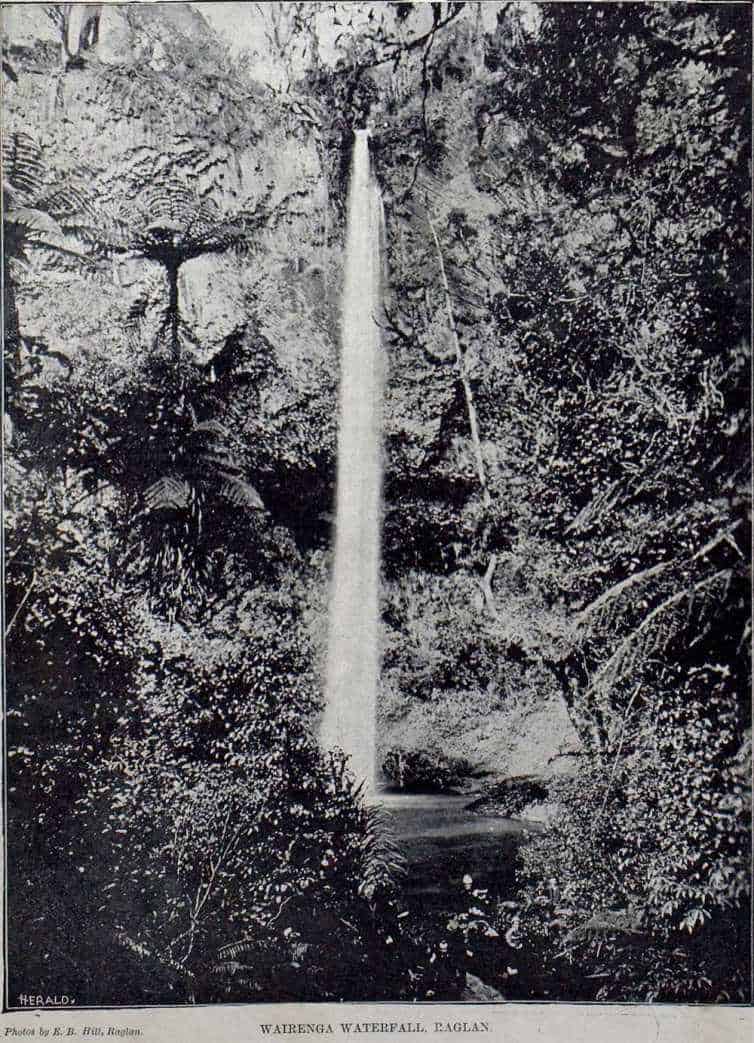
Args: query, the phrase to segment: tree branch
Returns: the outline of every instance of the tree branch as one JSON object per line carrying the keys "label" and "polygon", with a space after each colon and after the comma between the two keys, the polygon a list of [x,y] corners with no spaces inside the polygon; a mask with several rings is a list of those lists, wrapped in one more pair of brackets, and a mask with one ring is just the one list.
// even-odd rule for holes
{"label": "tree branch", "polygon": [[458,2],[450,13],[435,23],[429,31],[412,40],[391,45],[393,48],[392,52],[379,58],[374,61],[363,64],[358,68],[361,70],[373,68],[385,63],[396,60],[401,54],[415,50],[434,37],[437,32],[452,22],[463,13],[466,5]]}
{"label": "tree branch", "polygon": [[5,637],[7,638],[11,630],[33,589],[36,579],[36,570],[34,570],[28,587],[21,601],[17,607],[5,631]]}

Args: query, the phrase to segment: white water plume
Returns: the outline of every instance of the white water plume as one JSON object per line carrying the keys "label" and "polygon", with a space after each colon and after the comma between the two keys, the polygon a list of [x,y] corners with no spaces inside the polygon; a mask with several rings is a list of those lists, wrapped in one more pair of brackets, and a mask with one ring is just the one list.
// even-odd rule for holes
{"label": "white water plume", "polygon": [[344,282],[341,321],[341,355],[335,553],[331,593],[325,709],[320,730],[320,743],[327,748],[339,747],[351,757],[351,768],[368,796],[375,788],[375,721],[379,668],[379,572],[380,568],[383,362],[378,319],[381,292],[380,251],[382,208],[379,191],[371,172],[367,130],[356,130],[353,150],[348,203]]}

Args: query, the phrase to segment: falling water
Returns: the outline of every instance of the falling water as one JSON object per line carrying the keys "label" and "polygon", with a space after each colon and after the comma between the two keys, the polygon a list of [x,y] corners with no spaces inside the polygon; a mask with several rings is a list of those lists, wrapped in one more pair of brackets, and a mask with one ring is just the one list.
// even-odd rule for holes
{"label": "falling water", "polygon": [[378,188],[371,173],[367,130],[356,130],[353,150],[347,220],[347,232],[341,325],[340,417],[339,422],[335,556],[331,595],[325,708],[319,737],[324,747],[339,747],[351,756],[351,768],[358,779],[364,781],[367,795],[375,790],[375,714],[379,667],[379,616],[378,593],[380,546],[382,355],[377,321],[380,290],[380,241],[382,209]]}

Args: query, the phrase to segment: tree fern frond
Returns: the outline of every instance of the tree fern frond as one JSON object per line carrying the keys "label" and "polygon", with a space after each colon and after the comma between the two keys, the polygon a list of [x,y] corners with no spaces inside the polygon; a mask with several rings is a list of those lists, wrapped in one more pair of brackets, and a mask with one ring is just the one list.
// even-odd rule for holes
{"label": "tree fern frond", "polygon": [[677,591],[658,605],[626,636],[598,671],[590,686],[592,692],[605,692],[639,669],[642,664],[657,654],[665,651],[674,637],[691,629],[702,630],[727,595],[733,576],[733,569],[726,568],[698,580]]}
{"label": "tree fern frond", "polygon": [[606,626],[611,624],[618,611],[621,600],[628,591],[632,591],[638,585],[647,583],[670,569],[676,563],[672,562],[662,562],[656,565],[633,574],[610,588],[583,609],[576,617],[576,624],[581,625],[590,622],[599,626]]}
{"label": "tree fern frond", "polygon": [[731,540],[733,534],[742,523],[738,521],[720,531],[693,555],[680,560],[662,562],[633,574],[615,584],[589,604],[576,617],[575,623],[582,629],[588,622],[592,627],[611,628],[617,625],[620,616],[628,610],[634,610],[638,589],[644,588],[645,593],[652,589],[652,584],[662,576],[666,582],[673,582],[676,586],[687,581],[678,579],[679,575],[688,576],[689,572],[698,574],[713,551]]}
{"label": "tree fern frond", "polygon": [[34,264],[40,272],[48,272],[73,273],[91,278],[97,274],[98,267],[96,258],[91,257],[81,250],[76,243],[36,241],[31,244],[34,248]]}
{"label": "tree fern frond", "polygon": [[18,198],[19,202],[33,200],[42,189],[45,179],[45,166],[43,160],[43,150],[37,141],[25,131],[16,131],[3,135],[2,141],[2,163],[4,191],[6,195],[6,203],[11,199]]}
{"label": "tree fern frond", "polygon": [[63,230],[56,220],[47,213],[35,207],[17,207],[6,210],[4,221],[8,224],[14,225],[19,229],[26,239],[30,239],[53,236],[63,238],[64,234]]}
{"label": "tree fern frond", "polygon": [[253,948],[256,943],[253,939],[242,939],[241,941],[233,943],[225,944],[218,949],[218,955],[224,960],[237,961],[239,957],[248,954]]}
{"label": "tree fern frond", "polygon": [[234,506],[250,508],[256,510],[265,511],[265,506],[257,490],[249,483],[239,478],[228,476],[219,487],[220,494]]}
{"label": "tree fern frond", "polygon": [[185,259],[193,255],[227,249],[242,238],[244,231],[241,222],[225,220],[214,201],[200,196],[178,177],[164,177],[142,188],[135,204],[129,201],[121,215],[122,219],[137,229],[132,238],[132,246],[147,255],[167,246]]}
{"label": "tree fern frond", "polygon": [[194,427],[194,432],[201,434],[209,434],[224,439],[228,439],[229,433],[227,427],[217,420],[210,420],[197,423]]}
{"label": "tree fern frond", "polygon": [[150,485],[145,492],[144,498],[147,508],[152,511],[163,510],[178,510],[187,508],[191,502],[191,488],[187,482],[171,476],[163,476]]}

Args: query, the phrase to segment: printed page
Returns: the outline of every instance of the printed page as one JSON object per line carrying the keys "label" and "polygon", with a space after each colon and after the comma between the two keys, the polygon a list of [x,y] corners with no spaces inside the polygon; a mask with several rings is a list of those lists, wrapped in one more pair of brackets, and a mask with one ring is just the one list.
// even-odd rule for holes
{"label": "printed page", "polygon": [[750,317],[751,10],[746,3],[179,3],[6,4],[2,6],[4,771],[4,1039],[251,1040],[287,1036],[400,1039],[734,1041],[751,1036]]}

